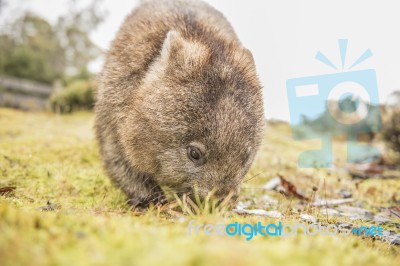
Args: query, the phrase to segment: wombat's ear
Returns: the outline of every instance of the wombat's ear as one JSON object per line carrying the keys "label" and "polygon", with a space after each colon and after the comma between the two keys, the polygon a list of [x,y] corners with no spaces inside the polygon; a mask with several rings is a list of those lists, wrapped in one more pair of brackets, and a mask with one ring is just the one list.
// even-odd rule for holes
{"label": "wombat's ear", "polygon": [[176,31],[170,30],[167,34],[162,47],[160,58],[161,56],[161,61],[166,63],[172,55],[172,53],[176,53],[183,40],[183,39],[180,34]]}
{"label": "wombat's ear", "polygon": [[256,71],[256,67],[254,59],[252,54],[247,48],[241,47],[240,47],[238,51],[235,53],[234,54],[234,60],[236,61],[237,65],[242,67],[248,71],[248,73],[254,76],[258,75],[257,74]]}
{"label": "wombat's ear", "polygon": [[207,50],[205,46],[199,43],[191,41],[186,40],[179,32],[172,30],[167,33],[167,34],[162,47],[160,56],[161,58],[161,63],[165,65],[170,64],[174,62],[179,64],[188,67],[187,71],[192,67],[197,66],[202,63],[207,56]]}
{"label": "wombat's ear", "polygon": [[245,57],[241,59],[245,60],[245,62],[254,66],[255,66],[255,63],[254,58],[252,54],[248,49],[243,47],[242,50],[244,56]]}
{"label": "wombat's ear", "polygon": [[252,62],[255,66],[255,61],[253,55],[250,50],[249,50],[245,48],[246,53],[247,53],[249,58]]}

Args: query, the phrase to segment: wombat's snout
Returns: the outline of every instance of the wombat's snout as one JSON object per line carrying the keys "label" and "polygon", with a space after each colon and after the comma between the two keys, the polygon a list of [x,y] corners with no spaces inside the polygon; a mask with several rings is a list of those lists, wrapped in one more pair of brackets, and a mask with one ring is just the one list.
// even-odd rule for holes
{"label": "wombat's snout", "polygon": [[[208,199],[216,203],[217,206],[221,204],[223,202],[227,202],[224,204],[233,205],[237,202],[239,196],[240,190],[240,189],[229,190],[225,189],[212,189],[214,190],[206,191],[202,191],[198,194],[198,198],[199,198],[201,202],[205,202]],[[196,196],[195,195],[196,192],[193,192],[191,198],[193,200],[195,200]]]}
{"label": "wombat's snout", "polygon": [[228,194],[227,196],[217,197],[216,196],[217,205],[219,205],[223,202],[226,201],[226,204],[232,206],[234,206],[238,200],[239,194]]}

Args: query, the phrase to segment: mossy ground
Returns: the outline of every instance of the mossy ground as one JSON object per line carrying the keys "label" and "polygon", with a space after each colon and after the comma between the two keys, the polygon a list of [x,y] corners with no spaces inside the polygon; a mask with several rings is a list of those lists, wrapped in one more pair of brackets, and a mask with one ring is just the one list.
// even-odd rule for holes
{"label": "mossy ground", "polygon": [[[251,216],[244,217],[228,212],[194,216],[182,215],[177,219],[154,208],[142,216],[133,213],[125,203],[125,198],[109,181],[102,168],[93,134],[93,113],[78,113],[62,116],[43,113],[26,113],[9,109],[0,109],[0,187],[15,186],[15,191],[10,194],[0,196],[0,265],[210,265],[400,265],[400,248],[383,242],[354,236],[299,236],[282,239],[275,237],[255,237],[249,242],[243,237],[188,235],[188,221],[196,219],[196,223],[261,222],[266,223],[279,221],[275,219]],[[393,205],[392,200],[400,190],[400,179],[381,180],[373,179],[357,184],[344,172],[332,172],[317,169],[299,170],[296,166],[296,158],[299,152],[306,149],[309,144],[291,141],[289,126],[281,123],[267,127],[265,141],[257,159],[247,177],[258,176],[243,185],[242,200],[267,194],[279,201],[276,209],[285,215],[280,220],[288,224],[299,220],[298,214],[293,209],[297,202],[273,191],[267,192],[260,190],[260,186],[279,173],[292,182],[307,196],[311,196],[313,184],[319,188],[314,196],[338,198],[337,191],[341,188],[351,191],[356,200],[372,210]],[[322,210],[305,206],[300,212],[311,214],[324,220]],[[44,206],[48,200],[62,206],[54,211],[38,211],[39,207]],[[335,153],[343,152],[343,143],[335,146]]]}

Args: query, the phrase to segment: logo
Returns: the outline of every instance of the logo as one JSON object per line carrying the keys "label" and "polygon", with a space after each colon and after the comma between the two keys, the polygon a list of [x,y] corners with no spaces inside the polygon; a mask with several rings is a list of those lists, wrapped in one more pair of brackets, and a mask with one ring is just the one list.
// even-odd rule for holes
{"label": "logo", "polygon": [[367,144],[360,143],[357,138],[362,134],[367,134],[378,132],[381,128],[381,121],[376,73],[374,69],[358,70],[354,71],[353,68],[372,56],[372,51],[368,48],[360,57],[346,69],[347,39],[339,39],[339,46],[341,61],[341,70],[335,65],[322,53],[318,51],[315,58],[326,65],[338,71],[337,73],[288,79],[286,83],[290,115],[290,120],[293,138],[297,140],[310,140],[317,139],[321,141],[321,148],[305,151],[299,155],[298,163],[300,168],[331,168],[333,163],[332,148],[332,139],[336,136],[347,136],[347,162],[369,163],[380,158],[380,152],[375,148]]}
{"label": "logo", "polygon": [[281,237],[283,239],[292,236],[296,236],[300,233],[309,236],[321,235],[324,236],[332,236],[337,235],[342,236],[346,236],[353,234],[368,236],[372,236],[383,235],[383,228],[379,226],[374,226],[368,227],[362,226],[358,228],[355,227],[351,229],[348,224],[329,224],[325,226],[320,223],[316,224],[306,224],[302,223],[290,224],[283,224],[282,222],[265,224],[259,221],[257,223],[251,224],[247,223],[243,224],[236,222],[225,225],[226,224],[196,224],[196,220],[191,220],[188,225],[188,235],[193,235],[191,234],[199,235],[201,232],[208,236],[243,236],[248,241],[257,236]]}

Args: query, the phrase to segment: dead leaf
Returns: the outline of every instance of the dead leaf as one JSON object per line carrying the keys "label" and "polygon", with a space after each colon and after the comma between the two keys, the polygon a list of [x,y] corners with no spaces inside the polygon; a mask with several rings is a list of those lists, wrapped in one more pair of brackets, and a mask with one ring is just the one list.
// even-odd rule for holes
{"label": "dead leaf", "polygon": [[347,167],[347,169],[349,173],[353,178],[358,179],[366,179],[380,175],[384,172],[384,167],[375,162],[370,162],[372,163],[356,164],[352,164]]}
{"label": "dead leaf", "polygon": [[308,198],[298,193],[297,190],[296,186],[290,182],[286,180],[283,176],[279,175],[278,175],[280,179],[281,183],[281,185],[284,190],[283,192],[288,196],[292,196],[302,200],[309,200]]}
{"label": "dead leaf", "polygon": [[390,213],[399,218],[400,218],[400,207],[396,206],[392,206],[394,207],[389,207],[390,211]]}
{"label": "dead leaf", "polygon": [[365,194],[370,196],[374,196],[376,194],[377,190],[377,188],[375,187],[370,187],[366,190]]}
{"label": "dead leaf", "polygon": [[382,162],[370,162],[372,163],[354,164],[349,164],[346,168],[346,169],[351,176],[355,179],[367,179],[371,178],[390,179],[396,179],[400,178],[400,175],[391,173],[390,171],[385,171],[388,170],[397,170],[398,168],[394,168],[391,166],[386,165],[381,163]]}
{"label": "dead leaf", "polygon": [[4,187],[0,188],[0,195],[6,195],[13,192],[16,188],[16,187],[11,186],[9,187]]}

